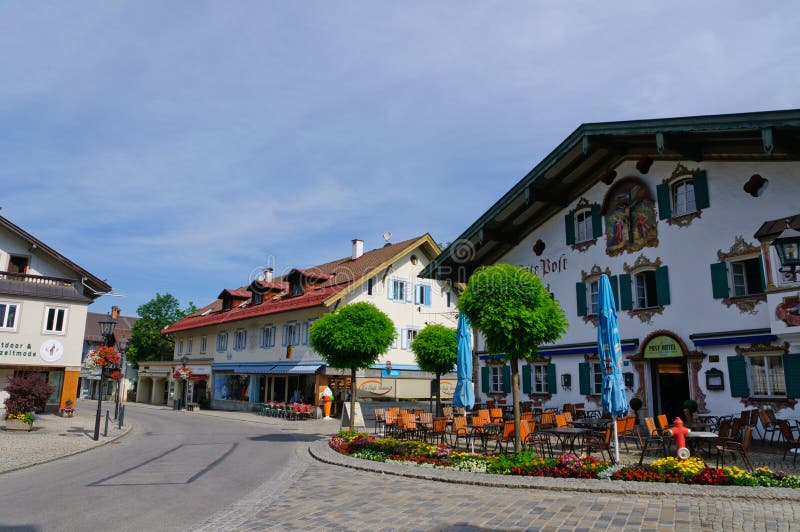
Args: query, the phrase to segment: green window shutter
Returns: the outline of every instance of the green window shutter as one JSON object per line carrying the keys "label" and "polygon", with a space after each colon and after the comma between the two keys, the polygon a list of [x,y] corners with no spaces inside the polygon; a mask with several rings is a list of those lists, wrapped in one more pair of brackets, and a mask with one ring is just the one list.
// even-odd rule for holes
{"label": "green window shutter", "polygon": [[671,217],[671,192],[670,187],[666,184],[659,184],[657,187],[657,195],[659,215],[659,219],[667,219]]}
{"label": "green window shutter", "polygon": [[610,276],[609,280],[611,287],[616,309],[618,312],[620,309],[620,302],[619,285],[619,281],[617,276]]}
{"label": "green window shutter", "polygon": [[717,299],[726,298],[729,296],[728,274],[727,267],[727,263],[723,262],[719,262],[710,264],[713,298]]}
{"label": "green window shutter", "polygon": [[504,393],[511,393],[511,367],[508,365],[504,365],[502,373],[502,388]]}
{"label": "green window shutter", "polygon": [[788,398],[796,398],[800,397],[800,354],[785,354],[783,357],[783,363],[785,379],[786,392]]}
{"label": "green window shutter", "polygon": [[660,306],[665,305],[669,305],[671,301],[670,295],[668,269],[667,265],[656,268],[655,276],[656,280],[657,304]]}
{"label": "green window shutter", "polygon": [[749,397],[749,389],[747,375],[747,369],[745,357],[741,356],[728,356],[727,360],[731,392],[731,397]]}
{"label": "green window shutter", "polygon": [[532,369],[529,363],[522,366],[522,384],[523,392],[528,394],[532,393]]}
{"label": "green window shutter", "polygon": [[577,312],[577,316],[586,316],[588,313],[587,308],[587,304],[586,285],[583,283],[576,283],[576,290]]}
{"label": "green window shutter", "polygon": [[483,366],[481,369],[481,389],[484,394],[488,394],[490,390],[490,386],[489,367]]}
{"label": "green window shutter", "polygon": [[571,245],[575,243],[575,224],[574,213],[571,212],[565,216],[566,241],[567,245]]}
{"label": "green window shutter", "polygon": [[702,170],[695,173],[693,177],[694,183],[694,191],[696,208],[700,210],[710,207],[707,179],[707,174],[705,170]]}
{"label": "green window shutter", "polygon": [[603,234],[602,227],[602,218],[600,214],[600,205],[594,204],[591,209],[592,225],[593,234],[593,238],[598,238]]}
{"label": "green window shutter", "polygon": [[590,363],[584,362],[579,363],[579,387],[581,395],[591,395],[591,367]]}
{"label": "green window shutter", "polygon": [[547,379],[548,393],[553,394],[557,394],[556,377],[556,369],[555,364],[551,363],[547,366]]}
{"label": "green window shutter", "polygon": [[767,286],[765,264],[764,266],[763,256],[759,255],[759,266],[761,274],[762,289],[761,292],[766,292],[766,290]]}
{"label": "green window shutter", "polygon": [[619,277],[620,305],[621,310],[632,310],[633,306],[631,276],[628,274],[620,274]]}

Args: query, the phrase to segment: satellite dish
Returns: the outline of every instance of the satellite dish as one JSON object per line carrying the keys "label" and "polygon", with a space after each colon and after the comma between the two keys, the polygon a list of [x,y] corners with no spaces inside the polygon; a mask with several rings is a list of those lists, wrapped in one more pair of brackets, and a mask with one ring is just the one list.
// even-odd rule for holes
{"label": "satellite dish", "polygon": [[390,240],[392,235],[391,232],[388,231],[383,233],[383,238],[387,243]]}

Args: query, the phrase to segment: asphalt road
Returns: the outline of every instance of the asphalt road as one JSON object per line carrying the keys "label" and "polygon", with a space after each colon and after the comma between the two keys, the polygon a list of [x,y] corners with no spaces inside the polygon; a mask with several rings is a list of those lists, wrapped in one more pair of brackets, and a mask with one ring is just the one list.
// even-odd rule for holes
{"label": "asphalt road", "polygon": [[126,415],[137,427],[133,433],[118,442],[82,454],[0,476],[0,529],[5,530],[186,530],[224,512],[257,491],[272,490],[280,492],[282,479],[289,477],[298,452],[297,441],[308,441],[322,436],[304,434],[289,426],[268,426],[205,416],[182,415],[171,411],[130,408]]}

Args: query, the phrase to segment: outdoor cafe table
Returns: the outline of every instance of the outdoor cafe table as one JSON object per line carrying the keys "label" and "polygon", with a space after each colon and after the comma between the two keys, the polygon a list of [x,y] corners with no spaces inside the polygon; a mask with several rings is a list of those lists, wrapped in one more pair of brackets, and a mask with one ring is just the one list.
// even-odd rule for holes
{"label": "outdoor cafe table", "polygon": [[588,428],[596,430],[598,429],[605,428],[613,420],[609,419],[605,419],[599,418],[590,417],[586,418],[581,418],[573,419],[572,423],[575,427],[584,428]]}
{"label": "outdoor cafe table", "polygon": [[704,444],[707,444],[707,453],[709,457],[711,454],[710,450],[712,445],[717,440],[718,434],[712,432],[698,431],[690,431],[686,436],[687,445],[690,450],[692,455],[696,454],[697,451],[702,450]]}
{"label": "outdoor cafe table", "polygon": [[[481,447],[484,453],[487,451],[488,445],[488,441],[493,438],[497,438],[501,433],[503,425],[502,423],[487,423],[480,425],[475,425],[468,422],[467,427],[470,431],[471,440],[478,436],[481,440]],[[473,452],[474,450],[474,443],[473,445]]]}
{"label": "outdoor cafe table", "polygon": [[541,431],[546,433],[555,435],[559,442],[563,451],[567,451],[567,443],[569,443],[569,450],[574,453],[575,447],[575,442],[579,436],[592,432],[592,430],[584,428],[563,427],[561,428],[550,428],[542,429]]}

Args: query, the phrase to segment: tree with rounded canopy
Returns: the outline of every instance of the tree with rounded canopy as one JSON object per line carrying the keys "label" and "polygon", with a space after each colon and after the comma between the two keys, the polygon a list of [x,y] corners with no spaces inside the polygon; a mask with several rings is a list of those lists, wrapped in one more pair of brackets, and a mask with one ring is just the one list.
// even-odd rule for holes
{"label": "tree with rounded canopy", "polygon": [[465,290],[459,299],[458,306],[469,318],[473,326],[484,335],[489,352],[501,354],[510,365],[512,380],[511,384],[515,426],[515,451],[520,452],[519,360],[531,360],[537,356],[540,344],[556,342],[566,331],[569,322],[559,304],[543,285],[538,277],[526,269],[506,264],[498,264],[478,269],[469,279]]}
{"label": "tree with rounded canopy", "polygon": [[354,413],[356,392],[356,370],[365,369],[376,363],[381,354],[386,353],[395,338],[394,324],[388,316],[371,303],[360,302],[346,305],[330,314],[325,315],[313,323],[310,333],[310,343],[314,350],[333,368],[351,370],[350,419],[350,430],[354,430]]}
{"label": "tree with rounded canopy", "polygon": [[418,365],[421,370],[436,374],[437,390],[436,409],[437,415],[440,415],[441,405],[441,375],[452,371],[456,364],[457,358],[457,343],[456,330],[439,324],[429,324],[419,332],[411,344],[411,349],[414,353]]}
{"label": "tree with rounded canopy", "polygon": [[179,300],[169,293],[165,294],[156,293],[154,298],[137,308],[137,313],[140,318],[133,325],[131,329],[131,335],[128,345],[127,356],[130,361],[137,363],[152,360],[172,360],[174,351],[174,340],[172,334],[162,334],[162,330],[167,326],[176,322],[198,310],[191,301],[186,308],[181,310]]}

